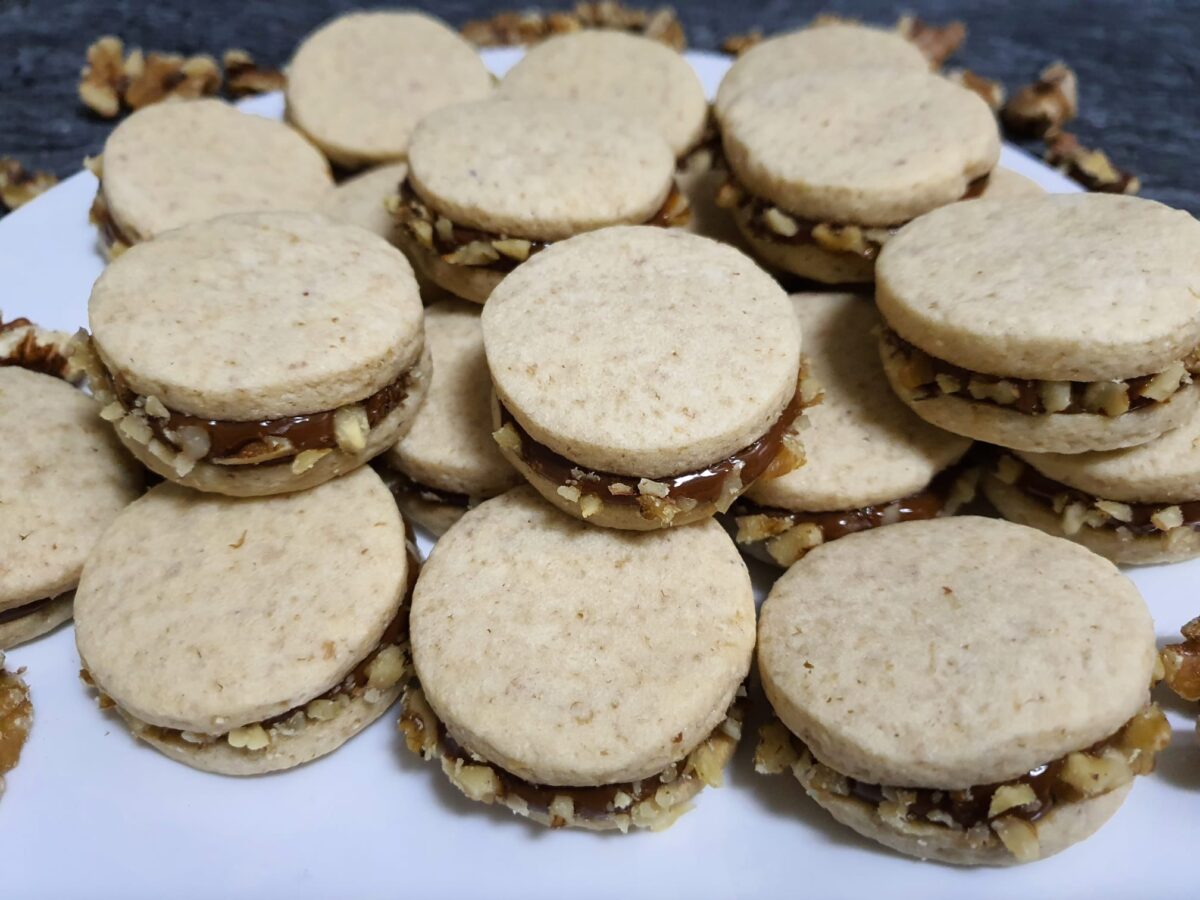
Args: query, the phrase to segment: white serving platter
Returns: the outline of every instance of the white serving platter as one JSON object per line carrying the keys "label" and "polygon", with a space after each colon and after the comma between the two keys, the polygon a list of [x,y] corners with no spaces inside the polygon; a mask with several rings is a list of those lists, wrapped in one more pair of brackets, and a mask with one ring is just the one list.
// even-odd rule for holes
{"label": "white serving platter", "polygon": [[[818,810],[790,776],[755,776],[750,760],[754,742],[750,729],[723,789],[703,791],[694,809],[665,833],[603,834],[543,829],[502,810],[466,801],[440,773],[403,749],[391,713],[329,757],[289,772],[242,781],[193,771],[136,742],[114,717],[101,713],[80,682],[72,629],[68,627],[9,654],[9,665],[26,667],[37,715],[31,739],[0,803],[0,898],[124,898],[418,898],[669,897],[708,898],[971,896],[972,900],[1017,897],[1197,897],[1194,856],[1200,831],[1200,754],[1189,709],[1163,695],[1176,735],[1153,776],[1139,779],[1127,803],[1098,835],[1056,857],[1016,869],[967,870],[911,860],[865,842]],[[87,215],[96,180],[83,171],[0,221],[0,307],[8,317],[24,315],[50,327],[73,331],[85,324],[88,292],[103,265]],[[1173,639],[1179,626],[1200,612],[1200,562],[1128,570],[1151,606],[1161,641]],[[1005,147],[1001,163],[1054,191],[1078,190],[1072,183],[1017,149]],[[694,52],[687,55],[711,95],[729,63],[726,57]],[[262,115],[280,117],[283,99],[277,94],[252,99],[244,107]],[[484,51],[486,63],[500,75],[521,55],[519,50]],[[754,568],[761,596],[771,579],[763,566]]]}

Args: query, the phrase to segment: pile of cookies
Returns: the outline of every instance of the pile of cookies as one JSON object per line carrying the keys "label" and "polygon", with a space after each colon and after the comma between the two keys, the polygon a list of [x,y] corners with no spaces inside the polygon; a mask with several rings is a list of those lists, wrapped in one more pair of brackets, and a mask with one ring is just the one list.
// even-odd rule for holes
{"label": "pile of cookies", "polygon": [[[856,831],[910,855],[972,865],[1034,861],[1088,837],[1110,817],[1171,736],[1149,689],[1161,677],[1191,697],[1196,627],[1160,660],[1146,603],[1116,565],[1200,557],[1200,226],[1189,214],[1126,196],[1052,195],[1000,167],[997,122],[980,96],[932,71],[922,52],[896,33],[837,22],[765,40],[735,61],[710,111],[695,73],[672,48],[628,33],[558,35],[534,47],[496,86],[472,47],[425,15],[387,12],[344,15],[305,39],[288,68],[286,125],[208,99],[149,106],[120,123],[91,167],[100,180],[91,216],[110,262],[90,293],[88,330],[69,340],[17,319],[0,329],[0,428],[27,437],[0,450],[0,648],[26,641],[73,617],[85,684],[143,740],[173,759],[210,772],[249,776],[292,767],[331,752],[402,699],[399,726],[410,750],[436,762],[462,793],[554,827],[665,828],[721,779],[747,724],[753,657],[770,710],[754,755],[761,773],[791,772],[815,801]],[[746,554],[783,570],[757,618]],[[411,525],[441,539],[422,567]]]}

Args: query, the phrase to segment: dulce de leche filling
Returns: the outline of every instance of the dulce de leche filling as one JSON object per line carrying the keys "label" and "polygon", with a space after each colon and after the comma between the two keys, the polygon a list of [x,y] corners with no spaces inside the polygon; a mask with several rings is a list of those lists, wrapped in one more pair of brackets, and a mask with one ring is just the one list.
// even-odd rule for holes
{"label": "dulce de leche filling", "polygon": [[439,757],[447,774],[470,798],[488,803],[499,802],[523,815],[535,817],[555,828],[584,823],[627,830],[630,825],[659,829],[667,826],[684,811],[683,804],[704,786],[718,787],[722,782],[724,768],[740,738],[744,712],[741,690],[721,724],[698,746],[662,772],[638,781],[589,786],[545,786],[526,781],[462,747],[450,736],[416,684],[405,691],[399,727],[410,750],[426,759]]}
{"label": "dulce de leche filling", "polygon": [[7,624],[38,613],[56,601],[66,596],[65,594],[38,600],[12,608],[0,611],[0,625]]}
{"label": "dulce de leche filling", "polygon": [[819,512],[794,511],[760,505],[745,497],[738,498],[731,510],[737,525],[736,542],[742,545],[763,544],[768,555],[781,566],[790,566],[816,546],[854,533],[901,522],[935,518],[942,515],[951,515],[974,498],[978,469],[962,464],[956,464],[939,473],[922,490],[893,501],[851,509]]}
{"label": "dulce de leche filling", "polygon": [[1167,534],[1182,528],[1200,530],[1200,500],[1174,503],[1126,502],[1105,499],[1074,488],[1050,478],[1010,454],[1001,454],[997,458],[991,473],[998,480],[1011,486],[1060,517],[1064,533],[1074,536],[1084,527],[1114,531],[1131,537]]}
{"label": "dulce de leche filling", "polygon": [[[412,188],[408,178],[398,185],[397,194],[388,198],[388,208],[401,228],[405,229],[424,249],[436,254],[446,263],[481,268],[507,273],[534,254],[546,248],[551,242],[524,238],[512,237],[459,224],[432,209]],[[663,227],[685,226],[691,217],[687,199],[673,181],[666,198],[658,210],[642,224]]]}
{"label": "dulce de leche filling", "polygon": [[579,505],[583,518],[589,518],[608,504],[624,507],[639,507],[644,517],[669,521],[680,512],[687,512],[702,504],[712,504],[723,513],[743,490],[760,477],[778,477],[804,464],[803,446],[795,432],[796,424],[804,409],[818,400],[806,396],[802,376],[801,385],[770,429],[759,439],[731,455],[700,470],[659,478],[655,480],[586,469],[531,437],[502,402],[496,397],[500,426],[493,436],[502,448],[515,454],[533,471],[555,485],[560,496]]}
{"label": "dulce de leche filling", "polygon": [[[56,343],[27,318],[17,318],[6,322],[0,319],[0,367],[18,367],[68,381],[74,381],[65,346]],[[12,335],[20,331],[20,337],[13,341]]]}
{"label": "dulce de leche filling", "polygon": [[[738,218],[753,235],[759,239],[792,246],[815,245],[826,252],[849,254],[873,261],[883,246],[906,222],[877,226],[808,219],[783,210],[770,201],[754,195],[731,175],[717,192],[716,202],[719,207],[733,210]],[[972,181],[960,200],[967,200],[981,196],[987,185],[990,175],[985,175]]]}
{"label": "dulce de leche filling", "polygon": [[763,727],[755,757],[756,770],[769,775],[791,769],[809,792],[853,800],[868,807],[884,822],[903,831],[906,826],[933,826],[964,832],[968,840],[984,845],[994,834],[1021,862],[1039,858],[1037,823],[1058,806],[1100,797],[1131,782],[1134,776],[1153,772],[1156,754],[1169,744],[1172,729],[1160,709],[1151,702],[1112,735],[1092,745],[1037,766],[1026,773],[1006,781],[960,789],[885,786],[853,779],[819,762],[805,744],[776,719]]}
{"label": "dulce de leche filling", "polygon": [[1192,383],[1193,375],[1200,372],[1200,351],[1195,351],[1187,358],[1172,364],[1161,372],[1120,380],[1093,381],[1057,381],[1015,378],[975,372],[927,354],[889,328],[882,331],[882,348],[897,365],[897,379],[914,401],[946,396],[1003,407],[1025,415],[1072,414],[1093,414],[1114,417],[1170,400],[1177,392]]}
{"label": "dulce de leche filling", "polygon": [[89,222],[97,228],[110,257],[115,257],[133,245],[135,241],[123,231],[112,215],[101,185],[96,194],[89,210]]}

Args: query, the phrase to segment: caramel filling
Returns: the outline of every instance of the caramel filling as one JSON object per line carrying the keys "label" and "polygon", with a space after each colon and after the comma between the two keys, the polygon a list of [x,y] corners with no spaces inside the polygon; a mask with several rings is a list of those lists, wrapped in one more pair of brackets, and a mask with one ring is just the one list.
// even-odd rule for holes
{"label": "caramel filling", "polygon": [[[398,194],[389,199],[388,205],[398,224],[407,230],[423,248],[440,256],[444,262],[507,273],[536,253],[545,249],[552,242],[506,236],[459,224],[436,212],[416,194],[406,178],[398,187]],[[663,227],[684,226],[689,221],[690,211],[686,198],[673,182],[661,207],[642,224]]]}
{"label": "caramel filling", "polygon": [[[719,190],[716,200],[718,206],[733,210],[752,234],[759,239],[787,245],[816,245],[826,252],[850,254],[874,261],[883,245],[908,222],[877,226],[807,219],[785,211],[768,200],[752,194],[731,175]],[[971,181],[961,200],[975,199],[986,189],[990,174]]]}
{"label": "caramel filling", "polygon": [[755,766],[760,772],[775,773],[791,768],[809,790],[853,799],[874,809],[879,818],[889,822],[907,822],[967,831],[981,827],[992,829],[1012,851],[1021,852],[1012,846],[1019,834],[1032,839],[1036,859],[1036,830],[1027,830],[1015,823],[1035,824],[1058,806],[1102,796],[1130,782],[1134,776],[1153,772],[1156,754],[1169,744],[1172,729],[1160,709],[1152,702],[1107,739],[1039,766],[1022,775],[1006,781],[959,790],[887,786],[856,780],[820,763],[805,744],[776,719],[763,728]]}
{"label": "caramel filling", "polygon": [[700,504],[713,504],[723,512],[742,491],[760,477],[779,477],[803,464],[803,450],[793,430],[804,409],[816,401],[804,398],[804,390],[801,386],[770,429],[756,441],[731,455],[700,470],[661,478],[655,480],[586,469],[533,439],[497,397],[500,427],[495,436],[500,446],[514,451],[526,465],[540,476],[559,486],[558,493],[579,503],[587,518],[589,503],[639,506],[647,518],[660,517],[665,504],[679,511],[688,511]]}
{"label": "caramel filling", "polygon": [[569,811],[572,820],[596,822],[630,814],[637,806],[663,798],[658,792],[665,786],[693,793],[705,785],[720,786],[723,769],[714,766],[715,743],[735,744],[740,737],[745,712],[743,700],[735,699],[722,723],[698,747],[657,775],[636,781],[592,786],[550,786],[534,784],[511,773],[464,748],[451,737],[428,705],[418,685],[411,685],[406,693],[399,726],[411,751],[428,759],[436,755],[442,759],[444,767],[458,772],[485,767],[490,774],[486,776],[488,802],[500,801],[506,805],[550,818],[551,827],[561,827],[573,823],[560,813]]}
{"label": "caramel filling", "polygon": [[106,248],[110,251],[110,255],[117,255],[137,243],[123,231],[112,216],[111,210],[104,195],[102,183],[89,210],[89,222],[96,227]]}
{"label": "caramel filling", "polygon": [[1082,527],[1113,530],[1135,536],[1147,536],[1169,532],[1177,528],[1200,529],[1200,500],[1178,503],[1134,503],[1106,500],[1054,480],[1009,454],[1003,454],[997,459],[992,475],[1000,481],[1011,486],[1063,518],[1064,530],[1073,535]]}
{"label": "caramel filling", "polygon": [[1162,372],[1121,380],[1099,381],[1054,381],[1014,378],[975,372],[927,354],[890,329],[884,329],[882,337],[884,351],[899,362],[898,380],[914,401],[944,396],[957,396],[961,399],[1003,407],[1025,415],[1074,414],[1095,414],[1114,417],[1159,403],[1168,402],[1178,391],[1191,384],[1193,375],[1200,372],[1200,352],[1194,352],[1186,359],[1173,364]]}

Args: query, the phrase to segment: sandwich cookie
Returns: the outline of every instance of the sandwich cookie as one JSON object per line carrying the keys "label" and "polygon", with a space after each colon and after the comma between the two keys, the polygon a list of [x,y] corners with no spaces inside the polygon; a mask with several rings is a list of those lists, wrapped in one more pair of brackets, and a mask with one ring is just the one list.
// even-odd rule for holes
{"label": "sandwich cookie", "polygon": [[[1170,689],[1183,699],[1192,702],[1200,702],[1200,616],[1185,624],[1181,630],[1183,641],[1163,648],[1160,655],[1165,682]],[[1200,718],[1197,722],[1197,732],[1200,736]]]}
{"label": "sandwich cookie", "polygon": [[287,70],[286,118],[309,138],[339,167],[351,169],[404,158],[416,123],[443,106],[485,98],[491,93],[494,80],[471,45],[439,20],[416,12],[357,12],[338,17],[308,36],[297,50]]}
{"label": "sandwich cookie", "polygon": [[98,230],[106,253],[110,259],[136,244],[174,228],[237,212],[315,209],[333,185],[328,163],[310,143],[287,125],[240,111],[220,100],[199,100],[156,104],[135,112],[111,131],[100,159],[88,164],[100,181],[89,217]]}
{"label": "sandwich cookie", "polygon": [[109,427],[97,417],[95,401],[62,380],[15,366],[0,367],[0,461],[0,617],[0,649],[10,648],[47,632],[71,618],[74,593],[85,559],[105,529],[143,489],[142,470],[120,445]]}
{"label": "sandwich cookie", "polygon": [[344,181],[329,191],[318,206],[318,211],[334,220],[364,228],[392,241],[396,225],[393,217],[387,208],[386,199],[396,192],[398,185],[407,177],[407,166],[403,162],[378,166]]}
{"label": "sandwich cookie", "polygon": [[845,23],[808,27],[764,40],[737,58],[720,83],[714,105],[714,113],[721,121],[736,98],[749,88],[778,81],[799,74],[833,73],[848,81],[856,80],[865,71],[873,70],[922,73],[930,71],[930,63],[917,47],[894,31]]}
{"label": "sandwich cookie", "polygon": [[855,532],[911,520],[952,514],[973,497],[975,471],[959,464],[972,442],[926,424],[882,385],[884,379],[876,347],[877,313],[869,300],[852,294],[798,294],[792,300],[803,336],[807,370],[822,392],[821,402],[807,411],[803,435],[806,465],[781,477],[756,481],[731,509],[738,544],[759,558],[788,567],[812,548]]}
{"label": "sandwich cookie", "polygon": [[397,240],[417,268],[439,286],[461,297],[481,304],[508,273],[552,243],[586,231],[618,224],[678,225],[687,220],[687,205],[673,181],[674,156],[651,122],[597,104],[553,99],[525,99],[468,104],[444,109],[424,119],[415,132],[409,154],[409,176],[390,203],[399,225]]}
{"label": "sandwich cookie", "polygon": [[491,384],[484,352],[479,306],[448,298],[426,308],[425,329],[434,364],[429,392],[407,435],[386,454],[384,475],[407,519],[440,536],[470,508],[523,482],[519,473],[505,460],[492,438]]}
{"label": "sandwich cookie", "polygon": [[984,199],[1003,199],[1044,195],[1046,191],[1036,182],[1011,170],[998,166],[992,170],[980,195]]}
{"label": "sandwich cookie", "polygon": [[894,389],[921,417],[946,430],[1022,451],[1064,453],[1114,449],[1144,443],[1194,417],[1200,396],[1191,375],[1200,370],[1200,224],[1187,213],[1133,197],[1092,194],[1072,194],[953,204],[914,221],[887,245],[879,260],[876,299],[887,326],[880,340],[885,369]]}
{"label": "sandwich cookie", "polygon": [[400,727],[411,751],[438,760],[450,781],[472,800],[500,804],[543,825],[594,829],[667,828],[704,786],[718,787],[741,733],[743,682],[749,671],[754,640],[754,607],[750,577],[732,542],[715,522],[654,534],[631,534],[589,527],[545,505],[530,488],[522,486],[468,512],[437,544],[414,591],[411,620],[413,659],[417,680],[404,694]]}
{"label": "sandwich cookie", "polygon": [[703,87],[694,70],[682,55],[654,39],[618,32],[593,30],[555,36],[529,49],[521,60],[504,76],[497,93],[502,98],[529,99],[551,98],[605,103],[628,115],[643,117],[655,125],[677,157],[682,157],[700,141],[707,120],[708,106]]}
{"label": "sandwich cookie", "polygon": [[20,673],[5,670],[5,654],[0,650],[0,799],[5,791],[5,775],[17,765],[33,724],[33,709],[29,696],[29,690]]}
{"label": "sandwich cookie", "polygon": [[764,604],[759,625],[758,668],[776,720],[763,728],[755,766],[762,773],[792,772],[819,806],[864,836],[911,856],[964,865],[1007,865],[1045,858],[1091,835],[1121,806],[1136,775],[1149,773],[1172,733],[1165,717],[1148,695],[1157,660],[1153,622],[1137,590],[1111,563],[1077,545],[1004,521],[965,516],[901,524],[854,535],[814,550],[779,578]]}
{"label": "sandwich cookie", "polygon": [[484,309],[482,319],[487,359],[495,389],[494,437],[505,457],[550,503],[597,526],[644,530],[687,524],[723,511],[758,478],[781,475],[803,463],[803,449],[796,431],[804,406],[813,399],[800,380],[800,330],[786,293],[745,255],[726,245],[683,232],[644,227],[615,227],[572,238],[541,253],[506,279]]}
{"label": "sandwich cookie", "polygon": [[971,91],[929,72],[888,71],[824,71],[801,74],[751,87],[740,93],[722,116],[722,141],[731,176],[718,194],[718,203],[728,209],[757,256],[776,268],[824,283],[870,283],[877,254],[903,224],[935,208],[979,195],[999,157],[1000,141],[995,118],[985,102]]}
{"label": "sandwich cookie", "polygon": [[1171,562],[1200,556],[1200,408],[1182,425],[1147,443],[1127,449],[1071,454],[1000,452],[984,479],[984,493],[1005,518],[1074,540],[1115,562],[1133,564]]}
{"label": "sandwich cookie", "polygon": [[168,482],[155,487],[117,519],[88,560],[77,596],[76,638],[85,682],[97,691],[102,709],[114,708],[138,738],[173,759],[202,770],[229,775],[262,774],[299,765],[335,750],[391,707],[409,673],[405,618],[408,595],[418,562],[393,499],[377,475],[369,467],[308,491],[269,498],[239,499],[193,493]]}
{"label": "sandwich cookie", "polygon": [[408,429],[429,385],[430,361],[424,346],[421,303],[412,271],[400,252],[376,235],[308,213],[262,213],[226,217],[180,229],[122,255],[96,281],[88,306],[93,339],[83,357],[95,393],[122,441],[147,466],[164,477],[196,489],[245,496],[303,490],[358,467],[394,444]]}

